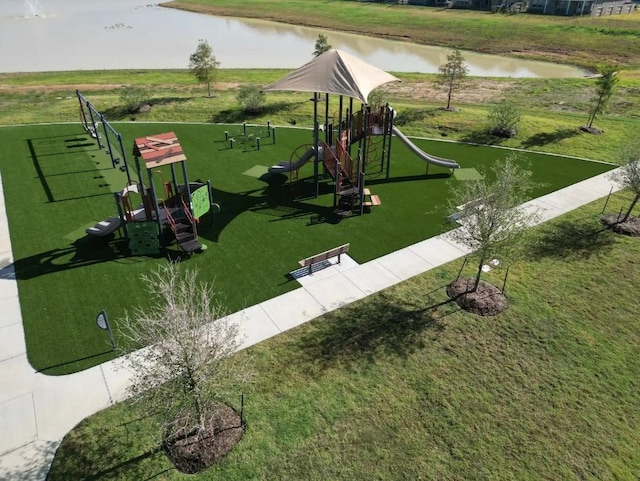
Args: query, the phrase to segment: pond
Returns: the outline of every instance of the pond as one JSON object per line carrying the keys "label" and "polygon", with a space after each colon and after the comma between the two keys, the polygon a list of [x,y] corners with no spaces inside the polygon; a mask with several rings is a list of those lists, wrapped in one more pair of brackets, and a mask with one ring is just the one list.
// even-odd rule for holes
{"label": "pond", "polygon": [[[187,68],[189,56],[195,49],[199,39],[207,39],[223,68],[296,68],[311,60],[315,41],[320,33],[327,35],[330,44],[387,71],[434,73],[445,61],[450,49],[417,45],[344,33],[257,20],[210,16],[165,8],[138,0],[1,0],[0,6],[0,72],[15,72],[118,69]],[[463,53],[471,75],[481,76],[532,77],[582,77],[586,72],[576,67],[468,52]]]}

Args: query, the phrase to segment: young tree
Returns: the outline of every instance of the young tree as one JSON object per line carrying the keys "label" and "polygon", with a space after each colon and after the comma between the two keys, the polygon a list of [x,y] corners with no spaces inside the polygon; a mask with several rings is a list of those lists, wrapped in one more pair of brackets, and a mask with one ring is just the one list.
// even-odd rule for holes
{"label": "young tree", "polygon": [[626,222],[629,218],[633,209],[640,199],[640,140],[626,146],[622,154],[622,160],[619,169],[612,175],[613,179],[617,181],[623,187],[631,190],[635,195],[621,222]]}
{"label": "young tree", "polygon": [[521,166],[522,160],[518,154],[511,154],[505,160],[497,162],[490,172],[486,172],[481,180],[458,182],[450,202],[451,210],[457,209],[463,226],[449,233],[452,239],[470,248],[478,261],[476,277],[472,292],[476,291],[481,280],[482,268],[486,261],[495,257],[504,259],[513,255],[519,246],[521,237],[525,230],[537,216],[536,212],[526,211],[517,207],[526,200],[528,194],[535,185],[531,180],[531,172]]}
{"label": "young tree", "polygon": [[195,52],[190,57],[189,68],[200,84],[206,84],[208,93],[208,97],[211,97],[211,87],[214,81],[220,62],[217,61],[212,49],[208,42],[205,40],[199,40],[199,43]]}
{"label": "young tree", "polygon": [[189,439],[197,442],[205,438],[216,437],[211,426],[225,398],[242,383],[247,370],[231,357],[238,349],[241,341],[237,325],[223,318],[225,312],[210,284],[197,282],[197,270],[182,270],[178,263],[169,263],[151,274],[141,276],[151,300],[150,307],[137,309],[119,322],[119,331],[129,346],[140,349],[121,358],[123,365],[133,373],[133,381],[129,389],[130,393],[143,403],[148,412],[161,413],[163,446],[169,446],[179,439]]}
{"label": "young tree", "polygon": [[594,104],[589,114],[587,129],[591,129],[594,121],[597,115],[603,112],[615,90],[618,80],[617,73],[618,73],[614,66],[610,65],[606,65],[599,69],[599,76],[596,81],[596,94],[593,100]]}
{"label": "young tree", "polygon": [[513,103],[507,100],[496,105],[490,112],[488,116],[489,126],[490,133],[501,137],[505,137],[509,138],[514,137],[517,133],[517,129],[521,120],[522,116],[520,109]]}
{"label": "young tree", "polygon": [[319,34],[317,39],[315,43],[314,51],[313,53],[314,57],[317,57],[324,53],[328,51],[332,48],[328,41],[328,37],[322,34]]}
{"label": "young tree", "polygon": [[452,54],[447,55],[447,62],[439,67],[439,73],[436,82],[439,85],[446,86],[448,94],[446,110],[450,109],[452,95],[454,91],[460,88],[463,80],[468,73],[468,68],[464,61],[464,58],[459,50],[455,49]]}

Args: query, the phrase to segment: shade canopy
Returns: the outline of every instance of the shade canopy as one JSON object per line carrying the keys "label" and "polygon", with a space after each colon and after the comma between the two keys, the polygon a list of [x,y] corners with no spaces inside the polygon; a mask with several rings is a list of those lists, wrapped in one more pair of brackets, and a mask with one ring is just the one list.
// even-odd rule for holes
{"label": "shade canopy", "polygon": [[334,49],[327,51],[281,79],[265,87],[263,91],[291,91],[324,93],[344,95],[367,103],[368,94],[377,87],[386,83],[400,80],[394,76],[346,52]]}

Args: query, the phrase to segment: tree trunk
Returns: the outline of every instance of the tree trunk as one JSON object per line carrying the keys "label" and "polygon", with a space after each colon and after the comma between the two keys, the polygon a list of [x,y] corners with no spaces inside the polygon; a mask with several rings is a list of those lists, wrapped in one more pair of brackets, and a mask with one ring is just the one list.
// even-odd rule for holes
{"label": "tree trunk", "polygon": [[631,204],[624,217],[622,221],[622,222],[626,222],[631,214],[632,211],[636,204],[640,199],[640,192],[638,193],[637,193]]}
{"label": "tree trunk", "polygon": [[481,258],[478,265],[478,268],[475,280],[474,286],[471,292],[475,292],[478,288],[481,278],[482,272],[482,268],[484,264],[484,260],[485,259]]}
{"label": "tree trunk", "polygon": [[202,402],[198,383],[195,378],[194,374],[191,368],[187,365],[187,372],[188,382],[187,380],[189,394],[192,396],[194,404],[195,413],[197,417],[200,429],[200,430],[204,429],[205,425],[205,415],[204,411],[202,407]]}
{"label": "tree trunk", "polygon": [[211,97],[211,82],[207,82],[208,93],[208,97]]}
{"label": "tree trunk", "polygon": [[593,111],[590,115],[587,126],[589,128],[591,128],[596,116],[600,109],[600,106],[605,92],[601,92],[599,97],[594,107]]}
{"label": "tree trunk", "polygon": [[453,76],[450,80],[448,94],[448,98],[447,105],[446,109],[449,110],[450,108],[450,104],[453,88]]}

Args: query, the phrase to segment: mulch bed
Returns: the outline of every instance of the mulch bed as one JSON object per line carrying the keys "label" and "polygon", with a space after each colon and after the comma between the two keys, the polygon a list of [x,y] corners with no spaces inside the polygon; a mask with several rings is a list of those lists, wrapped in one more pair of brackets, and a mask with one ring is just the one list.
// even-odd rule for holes
{"label": "mulch bed", "polygon": [[206,429],[197,436],[182,437],[170,442],[166,442],[163,447],[165,452],[178,471],[189,474],[198,473],[218,462],[230,451],[241,438],[244,432],[240,417],[231,407],[223,405],[210,417],[210,422]]}
{"label": "mulch bed", "polygon": [[605,132],[595,127],[581,126],[579,128],[581,131],[595,135],[600,135],[604,133]]}
{"label": "mulch bed", "polygon": [[474,284],[474,279],[466,278],[461,278],[448,285],[446,291],[448,296],[463,309],[478,315],[485,316],[494,316],[499,314],[508,308],[508,301],[502,292],[495,286],[484,281],[481,281],[476,292],[469,292],[472,288]]}
{"label": "mulch bed", "polygon": [[606,227],[617,233],[636,237],[640,237],[640,217],[635,216],[631,216],[624,222],[620,222],[621,218],[618,214],[607,214],[600,217],[600,222]]}

